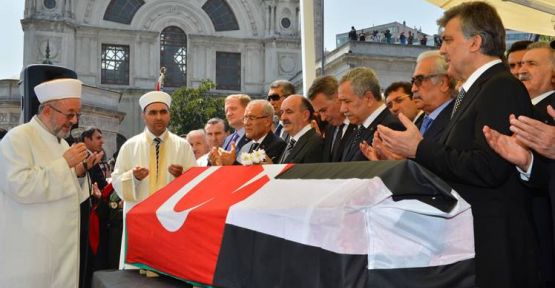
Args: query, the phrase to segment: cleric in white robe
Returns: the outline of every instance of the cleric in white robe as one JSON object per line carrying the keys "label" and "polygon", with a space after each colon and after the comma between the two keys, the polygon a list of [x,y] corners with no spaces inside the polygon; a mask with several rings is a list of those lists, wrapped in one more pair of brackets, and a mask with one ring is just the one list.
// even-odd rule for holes
{"label": "cleric in white robe", "polygon": [[78,122],[81,105],[81,81],[74,79],[60,79],[41,83],[35,87],[35,92],[40,103],[39,114],[33,117],[28,123],[20,125],[10,130],[0,143],[0,162],[2,167],[0,176],[0,287],[78,287],[79,263],[80,203],[89,197],[88,183],[80,184],[76,175],[84,175],[83,161],[87,158],[90,164],[92,155],[88,159],[86,147],[82,143],[71,146],[63,139],[68,136],[72,125]]}
{"label": "cleric in white robe", "polygon": [[[139,101],[143,114],[145,126],[144,132],[132,137],[123,144],[118,155],[112,177],[113,186],[120,198],[124,200],[124,224],[125,222],[125,214],[137,203],[143,200],[169,183],[190,167],[196,166],[196,161],[191,147],[185,139],[168,131],[170,116],[169,108],[171,104],[171,98],[167,93],[159,91],[152,91],[143,95]],[[122,251],[120,259],[120,268],[123,268],[126,242],[123,232]]]}

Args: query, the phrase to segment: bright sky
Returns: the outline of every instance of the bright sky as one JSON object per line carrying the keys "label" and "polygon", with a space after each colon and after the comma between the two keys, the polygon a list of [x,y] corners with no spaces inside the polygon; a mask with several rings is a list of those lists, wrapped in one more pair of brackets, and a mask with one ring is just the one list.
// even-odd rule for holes
{"label": "bright sky", "polygon": [[[360,29],[396,21],[400,23],[406,21],[407,26],[421,28],[427,34],[437,33],[436,21],[442,14],[442,10],[423,0],[325,0],[325,16],[324,20],[325,32],[325,47],[329,50],[335,49],[335,35],[349,31],[351,26]],[[23,33],[20,22],[23,17],[25,0],[13,0],[11,1],[3,1],[3,6],[0,10],[0,34],[3,40],[0,46],[0,80],[20,72],[23,64]]]}

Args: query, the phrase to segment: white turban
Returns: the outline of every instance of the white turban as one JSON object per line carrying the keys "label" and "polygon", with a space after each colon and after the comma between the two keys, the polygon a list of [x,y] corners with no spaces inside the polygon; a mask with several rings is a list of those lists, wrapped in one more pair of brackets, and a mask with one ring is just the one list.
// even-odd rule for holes
{"label": "white turban", "polygon": [[160,91],[152,91],[145,94],[139,99],[139,103],[141,107],[142,111],[144,111],[147,106],[153,103],[159,102],[163,103],[167,105],[169,110],[169,108],[171,103],[171,96],[168,94],[164,92]]}
{"label": "white turban", "polygon": [[70,98],[81,98],[82,82],[76,79],[62,78],[44,82],[34,87],[35,93],[40,103],[44,103],[49,101]]}

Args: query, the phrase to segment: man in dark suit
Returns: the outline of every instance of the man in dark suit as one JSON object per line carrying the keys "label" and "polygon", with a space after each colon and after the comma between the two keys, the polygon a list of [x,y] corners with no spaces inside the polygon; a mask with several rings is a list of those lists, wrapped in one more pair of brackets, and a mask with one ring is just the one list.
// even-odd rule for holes
{"label": "man in dark suit", "polygon": [[[108,224],[110,209],[107,202],[93,197],[88,201],[82,202],[80,206],[81,212],[81,234],[80,249],[81,253],[80,262],[80,279],[85,281],[80,281],[81,287],[90,287],[93,272],[99,270],[108,268],[108,251],[107,247],[108,241]],[[80,138],[86,146],[90,154],[96,152],[100,155],[104,155],[103,148],[103,135],[100,129],[94,127],[86,130],[82,133]],[[108,184],[106,180],[107,176],[100,162],[87,170],[92,183],[97,186],[101,192]],[[96,251],[93,250],[89,235],[89,227],[90,216],[93,209],[95,210],[98,218],[98,236],[98,245]]]}
{"label": "man in dark suit", "polygon": [[340,104],[337,93],[338,87],[338,83],[335,77],[327,75],[315,79],[308,91],[308,97],[321,120],[329,123],[323,134],[324,144],[322,158],[322,162],[340,162],[342,154],[347,141],[355,126],[350,124],[343,113],[340,112]]}
{"label": "man in dark suit", "polygon": [[280,164],[287,163],[314,163],[321,162],[323,142],[321,138],[310,125],[313,118],[314,110],[308,99],[300,95],[291,95],[283,101],[280,114],[284,129],[290,136],[286,147],[279,161]]}
{"label": "man in dark suit", "polygon": [[360,148],[360,144],[364,141],[371,143],[374,136],[375,129],[379,123],[398,130],[404,129],[402,125],[398,120],[386,107],[381,97],[380,88],[377,78],[373,70],[363,67],[357,67],[349,71],[341,78],[338,89],[338,98],[341,104],[340,111],[345,114],[351,124],[358,126],[350,137],[342,155],[341,162],[356,161],[362,161],[367,160]]}
{"label": "man in dark suit", "polygon": [[[529,45],[522,56],[520,68],[518,71],[518,77],[524,84],[530,96],[534,108],[535,118],[547,124],[554,125],[553,117],[547,114],[547,107],[549,104],[553,105],[555,93],[553,79],[553,71],[555,71],[555,50],[550,47],[548,42],[536,42]],[[543,278],[547,287],[555,287],[555,260],[553,226],[553,213],[554,195],[550,198],[547,185],[534,185],[534,181],[524,181],[524,183],[534,189],[532,204],[533,209],[534,223],[538,232]],[[550,161],[538,154],[536,158],[538,163]]]}
{"label": "man in dark suit", "polygon": [[279,120],[281,105],[284,99],[291,95],[295,93],[295,86],[290,81],[286,80],[276,80],[270,84],[267,99],[273,107],[275,115],[274,119],[275,131],[274,131],[277,136],[282,138],[283,140],[287,140],[288,136],[283,129],[283,123]]}
{"label": "man in dark suit", "polygon": [[[454,103],[453,101],[455,81],[447,74],[447,64],[443,56],[436,50],[432,51],[426,51],[419,55],[412,79],[412,86],[413,98],[416,102],[419,109],[423,111],[425,115],[420,123],[415,123],[423,137],[435,142],[439,142],[442,135],[450,120]],[[404,158],[389,151],[382,143],[379,138],[375,138],[371,146],[365,143],[361,145],[361,149],[366,157],[371,160],[399,160]]]}
{"label": "man in dark suit", "polygon": [[439,141],[442,134],[450,120],[454,103],[453,98],[455,91],[455,82],[447,73],[448,66],[443,56],[437,51],[427,51],[419,55],[412,79],[412,87],[413,97],[416,101],[418,108],[424,111],[425,115],[422,122],[417,126],[424,137],[436,142]]}
{"label": "man in dark suit", "polygon": [[487,125],[505,134],[510,133],[507,121],[510,114],[531,116],[532,108],[525,87],[512,75],[501,61],[505,48],[505,30],[495,9],[485,2],[467,2],[447,10],[438,22],[444,28],[443,41],[440,50],[449,64],[448,74],[456,79],[464,81],[455,102],[451,120],[438,143],[422,137],[417,127],[404,116],[399,117],[408,130],[400,132],[382,126],[378,127],[378,134],[385,146],[396,153],[412,159],[430,170],[449,183],[472,207],[474,222],[476,281],[477,287],[538,287],[537,242],[534,229],[531,224],[529,191],[521,184],[513,165],[500,157],[489,147],[481,128]]}
{"label": "man in dark suit", "polygon": [[278,162],[281,155],[285,148],[286,143],[272,132],[272,119],[274,112],[272,105],[267,100],[253,100],[246,106],[244,117],[244,125],[246,138],[253,139],[244,145],[237,153],[238,157],[235,156],[235,150],[231,150],[230,156],[224,155],[220,160],[224,163],[222,165],[241,164],[241,153],[251,153],[262,148],[273,163]]}
{"label": "man in dark suit", "polygon": [[412,85],[408,82],[395,82],[387,87],[384,93],[386,106],[392,114],[396,116],[400,113],[402,113],[406,116],[418,126],[420,126],[422,122],[423,118],[423,114],[418,105],[419,99],[413,99],[413,94],[411,90]]}
{"label": "man in dark suit", "polygon": [[536,42],[529,45],[525,53],[522,58],[522,62],[521,67],[518,71],[518,76],[527,89],[535,109],[536,119],[544,121],[547,124],[554,124],[553,118],[547,114],[547,106],[552,103],[555,96],[555,84],[553,78],[553,71],[555,71],[555,49],[550,48],[549,43],[543,42]]}

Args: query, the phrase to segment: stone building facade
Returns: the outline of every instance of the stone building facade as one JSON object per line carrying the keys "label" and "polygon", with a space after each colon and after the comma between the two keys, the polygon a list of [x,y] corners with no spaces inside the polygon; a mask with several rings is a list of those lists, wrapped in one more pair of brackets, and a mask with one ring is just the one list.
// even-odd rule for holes
{"label": "stone building facade", "polygon": [[47,44],[50,49],[50,60],[56,65],[63,66],[76,71],[80,80],[93,87],[119,92],[122,96],[117,111],[126,115],[119,128],[119,132],[127,138],[141,132],[143,127],[138,101],[139,96],[155,87],[161,67],[166,67],[166,89],[170,91],[183,85],[194,87],[207,78],[217,83],[216,93],[227,94],[242,92],[253,96],[264,95],[270,83],[277,79],[289,79],[301,69],[299,0],[192,0],[188,1],[146,0],[26,0],[24,18],[21,22],[24,33],[24,66],[44,61]]}

